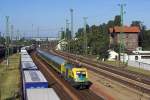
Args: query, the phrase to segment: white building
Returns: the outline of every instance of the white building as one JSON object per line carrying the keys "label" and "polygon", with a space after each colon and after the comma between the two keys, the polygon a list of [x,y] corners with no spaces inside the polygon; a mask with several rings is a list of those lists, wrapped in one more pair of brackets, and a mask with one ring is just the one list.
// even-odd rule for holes
{"label": "white building", "polygon": [[56,37],[32,37],[31,39],[35,40],[36,41],[47,41],[58,40],[58,38]]}
{"label": "white building", "polygon": [[67,42],[65,39],[61,39],[63,40],[60,40],[56,47],[56,50],[65,50],[67,46],[68,43]]}
{"label": "white building", "polygon": [[118,60],[118,58],[119,54],[112,50],[108,50],[109,54],[109,56],[107,60],[110,61],[114,61]]}
{"label": "white building", "polygon": [[123,61],[129,64],[128,65],[135,67],[142,68],[146,70],[150,70],[150,51],[142,51],[142,48],[140,47],[135,50],[137,51],[132,51],[132,53],[131,53],[127,55],[127,54],[123,56],[122,54],[121,57],[121,61],[125,60]]}

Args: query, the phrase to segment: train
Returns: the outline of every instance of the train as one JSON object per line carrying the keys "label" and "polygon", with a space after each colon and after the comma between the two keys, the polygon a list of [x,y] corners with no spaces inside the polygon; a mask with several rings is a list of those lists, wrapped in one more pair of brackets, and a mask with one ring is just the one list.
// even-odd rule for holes
{"label": "train", "polygon": [[48,82],[42,73],[38,68],[32,59],[27,50],[31,51],[30,47],[22,47],[21,50],[20,54],[21,56],[20,63],[20,67],[22,83],[22,94],[23,100],[60,100],[59,96],[57,94],[54,89],[49,87],[49,83]]}
{"label": "train", "polygon": [[83,89],[87,88],[86,89],[90,87],[92,83],[90,82],[88,78],[88,74],[87,69],[81,66],[78,66],[71,63],[67,61],[62,58],[55,55],[49,53],[45,51],[39,49],[35,50],[37,51],[37,55],[42,59],[48,63],[55,71],[59,73],[61,77],[62,77],[70,83],[71,85],[72,86],[78,89]]}

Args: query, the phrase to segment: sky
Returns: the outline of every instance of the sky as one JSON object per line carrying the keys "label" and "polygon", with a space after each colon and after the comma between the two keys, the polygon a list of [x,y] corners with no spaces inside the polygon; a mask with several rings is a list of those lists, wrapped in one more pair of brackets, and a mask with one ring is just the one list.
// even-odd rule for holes
{"label": "sky", "polygon": [[0,31],[4,33],[6,29],[6,21],[5,16],[9,16],[10,17],[9,24],[14,26],[15,33],[18,29],[20,31],[19,32],[25,36],[37,36],[38,32],[37,31],[39,26],[39,36],[41,36],[46,37],[44,36],[54,37],[58,36],[58,32],[61,30],[61,26],[65,28],[65,21],[67,18],[70,22],[70,8],[74,9],[74,32],[76,32],[78,28],[83,27],[84,23],[83,21],[83,17],[88,17],[87,22],[90,25],[94,25],[92,24],[98,25],[102,23],[106,23],[110,20],[113,20],[115,16],[116,15],[120,14],[120,8],[117,4],[123,3],[127,5],[123,8],[125,8],[124,23],[125,25],[129,25],[133,20],[139,20],[143,22],[143,24],[147,26],[147,28],[150,28],[150,15],[149,11],[150,7],[150,0],[0,0]]}

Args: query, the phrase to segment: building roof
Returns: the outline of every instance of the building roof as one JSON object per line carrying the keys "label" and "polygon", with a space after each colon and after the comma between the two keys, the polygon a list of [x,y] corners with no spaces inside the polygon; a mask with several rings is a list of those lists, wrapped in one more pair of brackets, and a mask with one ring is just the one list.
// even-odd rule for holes
{"label": "building roof", "polygon": [[124,26],[123,28],[119,26],[115,26],[114,28],[109,28],[109,33],[118,33],[122,32],[127,33],[139,33],[140,31],[139,27],[135,26],[127,27],[129,26]]}

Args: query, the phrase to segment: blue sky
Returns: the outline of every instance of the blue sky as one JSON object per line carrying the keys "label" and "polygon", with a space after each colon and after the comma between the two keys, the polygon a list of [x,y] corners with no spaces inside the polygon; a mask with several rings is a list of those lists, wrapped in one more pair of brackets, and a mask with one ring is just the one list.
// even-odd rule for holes
{"label": "blue sky", "polygon": [[[150,15],[148,11],[150,8],[150,0],[98,0],[1,0],[0,3],[0,31],[4,32],[5,30],[5,15],[10,16],[10,24],[14,24],[15,30],[20,29],[21,33],[25,33],[27,37],[28,36],[33,32],[35,37],[37,34],[37,27],[41,28],[40,29],[40,36],[57,36],[58,32],[59,31],[61,27],[65,27],[65,20],[68,19],[70,20],[70,14],[69,9],[72,8],[74,9],[74,29],[76,32],[77,28],[84,26],[83,25],[83,18],[84,16],[89,17],[87,21],[89,25],[93,25],[94,24],[98,25],[101,23],[106,22],[109,20],[114,19],[114,16],[120,13],[119,7],[118,4],[122,2],[127,4],[126,5],[125,9],[126,13],[124,17],[124,22],[126,25],[130,24],[132,20],[141,20],[146,26],[147,24],[147,28],[150,28]],[[30,31],[32,30],[32,23],[34,32]]]}

